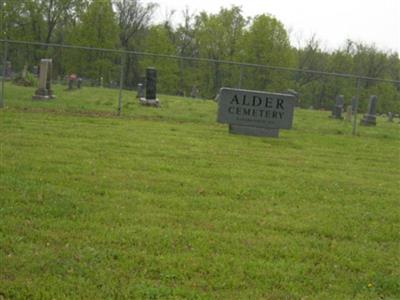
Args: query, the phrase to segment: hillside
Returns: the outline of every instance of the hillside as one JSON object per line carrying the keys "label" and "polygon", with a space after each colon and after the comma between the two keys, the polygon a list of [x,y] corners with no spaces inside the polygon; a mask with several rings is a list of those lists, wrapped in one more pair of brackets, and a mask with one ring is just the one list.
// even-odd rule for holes
{"label": "hillside", "polygon": [[115,116],[118,90],[88,88],[67,93],[61,85],[54,88],[57,99],[51,102],[32,102],[33,89],[6,85],[6,106],[0,113],[0,299],[124,298],[241,299],[397,299],[400,294],[400,218],[399,209],[400,189],[400,125],[379,118],[377,128],[359,127],[358,136],[352,137],[350,122],[330,120],[325,111],[296,110],[293,130],[281,132],[279,140],[229,135],[227,126],[216,123],[216,103],[161,95],[162,108],[139,107],[134,92],[124,91],[124,107],[122,117]]}

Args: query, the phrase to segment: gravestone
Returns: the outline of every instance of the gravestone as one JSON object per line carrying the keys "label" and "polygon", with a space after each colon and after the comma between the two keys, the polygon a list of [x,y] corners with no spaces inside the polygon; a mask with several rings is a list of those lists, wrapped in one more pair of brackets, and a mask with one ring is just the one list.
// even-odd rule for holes
{"label": "gravestone", "polygon": [[352,119],[352,115],[353,115],[352,111],[353,111],[352,105],[348,105],[346,111],[346,121],[351,121]]}
{"label": "gravestone", "polygon": [[83,81],[83,80],[80,76],[77,80],[77,88],[80,89],[81,89]]}
{"label": "gravestone", "polygon": [[219,93],[218,106],[218,113],[217,122],[229,124],[229,132],[233,134],[240,134],[256,136],[279,137],[279,129],[289,129],[292,127],[294,108],[296,101],[295,96],[288,94],[283,94],[227,88],[222,88]]}
{"label": "gravestone", "polygon": [[343,109],[344,105],[344,96],[342,95],[338,95],[336,98],[336,102],[334,108],[333,106],[332,114],[330,117],[330,118],[335,119],[343,119],[342,114]]}
{"label": "gravestone", "polygon": [[374,96],[371,96],[369,101],[367,115],[366,113],[360,123],[361,125],[368,126],[375,126],[376,124],[376,112],[377,100],[377,96],[373,95]]}
{"label": "gravestone", "polygon": [[157,76],[157,72],[155,68],[147,68],[146,71],[146,99],[151,100],[156,100],[156,93],[157,91],[156,86]]}
{"label": "gravestone", "polygon": [[294,105],[298,106],[300,105],[300,101],[299,94],[298,92],[292,89],[289,89],[285,92],[288,94],[290,94],[294,96],[296,100],[296,104]]}
{"label": "gravestone", "polygon": [[68,90],[73,90],[74,83],[75,83],[77,79],[77,75],[75,74],[70,74],[68,77]]}
{"label": "gravestone", "polygon": [[145,92],[144,87],[142,83],[138,83],[137,88],[137,98],[140,99],[145,97]]}
{"label": "gravestone", "polygon": [[24,80],[27,76],[28,72],[28,65],[25,64],[21,73],[21,76]]}
{"label": "gravestone", "polygon": [[199,91],[195,85],[193,85],[191,91],[190,95],[192,99],[193,98],[197,98],[198,96]]}
{"label": "gravestone", "polygon": [[6,61],[4,67],[4,71],[5,79],[11,79],[12,75],[12,65],[10,61]]}
{"label": "gravestone", "polygon": [[388,120],[388,122],[393,122],[394,114],[392,112],[388,112],[387,116]]}
{"label": "gravestone", "polygon": [[35,77],[38,77],[39,73],[39,67],[35,65],[36,66],[33,66],[32,72]]}
{"label": "gravestone", "polygon": [[51,89],[51,84],[52,64],[52,60],[50,59],[42,59],[40,65],[40,70],[39,77],[38,88],[35,93],[35,95],[31,98],[34,100],[43,100],[54,99],[55,97]]}
{"label": "gravestone", "polygon": [[157,88],[156,89],[157,79],[157,70],[154,68],[147,68],[146,71],[146,78],[145,97],[138,98],[141,105],[152,106],[158,107],[159,105],[159,101],[156,96]]}

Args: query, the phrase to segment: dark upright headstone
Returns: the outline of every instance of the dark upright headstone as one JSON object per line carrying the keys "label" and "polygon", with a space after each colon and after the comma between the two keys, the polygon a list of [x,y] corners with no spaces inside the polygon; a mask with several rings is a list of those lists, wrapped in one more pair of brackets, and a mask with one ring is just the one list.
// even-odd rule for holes
{"label": "dark upright headstone", "polygon": [[157,72],[155,68],[147,68],[146,71],[146,99],[149,100],[153,100],[157,99],[156,94],[157,91],[156,86],[157,76]]}
{"label": "dark upright headstone", "polygon": [[343,119],[342,114],[343,109],[344,105],[344,96],[342,95],[338,95],[336,98],[336,102],[334,108],[333,106],[332,114],[330,117],[334,119]]}
{"label": "dark upright headstone", "polygon": [[155,68],[147,68],[146,71],[146,78],[145,97],[143,97],[139,98],[139,100],[142,105],[151,106],[159,106],[159,101],[156,96],[157,90],[156,86],[157,82],[157,72]]}
{"label": "dark upright headstone", "polygon": [[376,124],[376,112],[377,100],[377,96],[374,95],[370,97],[370,98],[368,106],[368,110],[367,115],[366,113],[361,121],[361,125],[370,126],[375,126]]}

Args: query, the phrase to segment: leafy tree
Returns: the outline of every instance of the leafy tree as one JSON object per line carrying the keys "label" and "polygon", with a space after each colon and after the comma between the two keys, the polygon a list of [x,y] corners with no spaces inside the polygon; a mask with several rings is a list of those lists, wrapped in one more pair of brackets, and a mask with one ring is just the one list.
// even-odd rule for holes
{"label": "leafy tree", "polygon": [[[119,42],[122,49],[135,51],[139,49],[144,38],[150,23],[152,15],[157,7],[157,4],[153,3],[142,4],[141,1],[135,0],[114,0],[114,5],[118,22],[119,32]],[[139,71],[138,61],[135,56],[128,55],[125,66],[125,86],[131,86],[133,81],[138,81],[140,76]]]}
{"label": "leafy tree", "polygon": [[[271,16],[263,14],[255,17],[249,29],[245,33],[243,39],[243,52],[242,59],[248,62],[265,65],[276,66],[293,67],[295,63],[294,54],[292,50],[287,32],[282,23],[275,18]],[[246,86],[250,88],[260,89],[279,90],[287,89],[289,86],[290,74],[274,71],[269,71],[265,69],[259,69],[247,75]]]}
{"label": "leafy tree", "polygon": [[[198,53],[200,56],[215,60],[233,60],[238,57],[240,49],[240,42],[242,38],[244,29],[247,23],[247,19],[243,17],[240,7],[233,6],[229,9],[222,8],[218,14],[209,14],[202,12],[196,17],[195,28],[195,39],[197,43]],[[231,74],[232,68],[224,66],[219,62],[216,61],[211,68],[202,70],[200,82],[204,83],[200,90],[207,90],[207,95],[210,96],[214,95],[222,85],[234,85],[234,78],[239,76]],[[210,79],[209,73],[214,74]]]}
{"label": "leafy tree", "polygon": [[[195,34],[194,21],[195,18],[193,14],[192,15],[187,7],[183,12],[184,22],[178,26],[174,34],[175,35],[174,42],[176,49],[177,55],[184,57],[194,57],[198,56],[198,50],[196,46]],[[184,95],[189,93],[193,87],[197,87],[198,83],[195,75],[197,64],[192,61],[189,61],[181,59],[179,62],[179,94]]]}
{"label": "leafy tree", "polygon": [[[295,73],[296,86],[300,94],[300,99],[302,107],[313,106],[319,108],[323,107],[325,91],[323,86],[326,79],[325,76],[318,74],[312,74],[303,72]],[[311,70],[328,71],[327,67],[329,63],[329,55],[322,50],[319,42],[314,35],[306,44],[305,48],[297,50],[297,65],[300,70]]]}
{"label": "leafy tree", "polygon": [[[177,94],[179,89],[178,84],[179,69],[177,60],[154,57],[152,58],[146,57],[140,60],[141,73],[144,74],[146,67],[156,67],[158,74],[158,90],[164,93]],[[175,47],[170,38],[168,29],[163,25],[158,25],[150,28],[144,42],[144,46],[147,51],[153,53],[168,54],[170,55],[175,53]]]}
{"label": "leafy tree", "polygon": [[[118,27],[112,5],[110,0],[93,0],[88,7],[87,11],[82,15],[81,20],[72,33],[68,36],[68,42],[72,44],[81,45],[97,48],[115,48],[118,43]],[[118,55],[101,52],[77,50],[70,50],[68,54],[64,56],[67,73],[73,72],[88,77],[96,79],[103,77],[106,83],[118,78],[117,72],[118,70]]]}

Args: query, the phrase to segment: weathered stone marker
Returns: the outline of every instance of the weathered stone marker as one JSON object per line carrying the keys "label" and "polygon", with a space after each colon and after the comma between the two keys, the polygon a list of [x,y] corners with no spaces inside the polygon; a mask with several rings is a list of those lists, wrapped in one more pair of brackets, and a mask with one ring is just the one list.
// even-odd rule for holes
{"label": "weathered stone marker", "polygon": [[351,121],[351,119],[352,121],[353,109],[351,105],[348,105],[346,111],[346,121]]}
{"label": "weathered stone marker", "polygon": [[43,100],[54,99],[55,97],[51,89],[51,82],[52,64],[52,60],[50,59],[42,59],[40,64],[40,68],[39,79],[38,88],[35,93],[35,94],[32,98],[32,99],[37,100]]}
{"label": "weathered stone marker", "polygon": [[336,98],[336,102],[334,108],[333,106],[332,114],[330,117],[330,118],[337,119],[343,119],[342,114],[343,109],[344,105],[344,96],[342,95],[338,95]]}
{"label": "weathered stone marker", "polygon": [[194,85],[193,85],[190,93],[190,97],[193,98],[197,98],[199,93],[199,92],[198,88]]}
{"label": "weathered stone marker", "polygon": [[217,121],[221,123],[225,123],[229,124],[229,129],[230,133],[256,136],[279,137],[279,129],[290,129],[292,126],[296,96],[289,94],[283,94],[244,90],[240,89],[222,88],[219,93],[219,97],[218,101],[219,105]]}
{"label": "weathered stone marker", "polygon": [[38,66],[34,65],[36,66],[33,66],[32,72],[35,77],[38,77],[39,73],[39,69]]}
{"label": "weathered stone marker", "polygon": [[377,100],[377,96],[374,95],[370,97],[370,98],[368,106],[368,112],[364,116],[360,123],[361,125],[368,126],[375,126],[376,124],[376,112]]}
{"label": "weathered stone marker", "polygon": [[137,98],[140,99],[145,97],[145,93],[143,84],[142,83],[138,83],[137,88]]}
{"label": "weathered stone marker", "polygon": [[147,68],[146,71],[146,93],[145,97],[143,97],[139,98],[139,100],[142,105],[153,106],[159,106],[159,101],[156,96],[157,88],[156,89],[157,77],[157,70],[154,68]]}
{"label": "weathered stone marker", "polygon": [[77,88],[80,89],[81,89],[83,81],[84,80],[80,77],[78,77],[77,82]]}
{"label": "weathered stone marker", "polygon": [[10,78],[11,80],[12,74],[12,63],[10,61],[6,61],[4,66],[3,66],[5,69],[4,73],[5,75],[5,79],[9,80]]}
{"label": "weathered stone marker", "polygon": [[388,122],[393,122],[394,116],[395,115],[391,112],[388,112],[387,116],[388,120]]}
{"label": "weathered stone marker", "polygon": [[77,75],[75,74],[70,74],[67,79],[68,79],[68,90],[73,90],[74,83],[75,83],[77,79]]}

